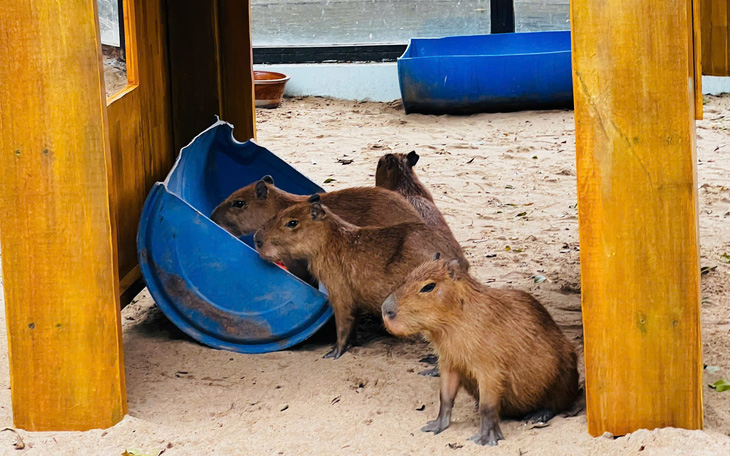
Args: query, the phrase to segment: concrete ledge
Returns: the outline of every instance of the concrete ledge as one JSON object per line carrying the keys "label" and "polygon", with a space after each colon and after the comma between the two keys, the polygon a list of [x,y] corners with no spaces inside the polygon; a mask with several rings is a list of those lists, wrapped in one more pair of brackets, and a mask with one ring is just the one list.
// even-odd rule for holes
{"label": "concrete ledge", "polygon": [[[388,102],[401,98],[396,62],[388,63],[351,63],[293,64],[269,65],[256,65],[255,69],[281,72],[290,76],[291,80],[286,84],[285,96],[320,96],[351,100],[366,101]],[[723,77],[703,76],[703,93],[716,95],[722,93],[730,93],[730,77]]]}

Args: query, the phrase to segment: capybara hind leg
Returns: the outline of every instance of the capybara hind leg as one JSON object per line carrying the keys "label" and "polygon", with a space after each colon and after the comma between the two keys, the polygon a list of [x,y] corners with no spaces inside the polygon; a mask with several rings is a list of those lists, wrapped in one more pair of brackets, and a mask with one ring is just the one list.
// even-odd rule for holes
{"label": "capybara hind leg", "polygon": [[504,439],[499,424],[499,395],[495,392],[497,391],[491,383],[480,378],[479,385],[479,412],[481,417],[480,432],[469,439],[480,445],[496,446],[498,441]]}
{"label": "capybara hind leg", "polygon": [[431,432],[438,434],[447,428],[450,423],[451,413],[453,406],[460,384],[460,377],[458,373],[454,371],[442,368],[440,374],[440,405],[438,417],[434,420],[429,422],[421,430],[424,432]]}
{"label": "capybara hind leg", "polygon": [[525,417],[525,421],[533,423],[547,423],[555,416],[555,412],[551,410],[547,409],[542,409],[529,414]]}
{"label": "capybara hind leg", "polygon": [[323,357],[326,358],[330,358],[337,359],[345,353],[349,347],[351,337],[355,327],[355,318],[353,314],[351,306],[339,306],[334,308],[335,320],[337,331],[337,341],[333,349]]}

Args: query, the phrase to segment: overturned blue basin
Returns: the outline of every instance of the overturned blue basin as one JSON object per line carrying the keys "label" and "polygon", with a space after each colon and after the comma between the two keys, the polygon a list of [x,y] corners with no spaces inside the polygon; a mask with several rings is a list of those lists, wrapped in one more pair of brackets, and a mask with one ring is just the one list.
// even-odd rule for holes
{"label": "overturned blue basin", "polygon": [[424,39],[412,39],[397,64],[403,104],[407,113],[460,114],[554,108],[571,108],[573,103],[571,57],[571,43],[570,30],[542,32],[512,33]]}
{"label": "overturned blue basin", "polygon": [[145,202],[137,238],[141,271],[151,295],[164,314],[179,328],[196,340],[212,347],[246,353],[260,353],[284,349],[303,341],[313,334],[330,319],[332,312],[325,295],[277,266],[261,260],[252,246],[251,235],[244,239],[237,239],[208,218],[213,209],[232,192],[268,174],[274,178],[278,186],[292,193],[309,194],[323,190],[269,151],[253,142],[239,143],[232,137],[232,125],[219,121],[199,135],[183,150],[165,182],[156,183]]}

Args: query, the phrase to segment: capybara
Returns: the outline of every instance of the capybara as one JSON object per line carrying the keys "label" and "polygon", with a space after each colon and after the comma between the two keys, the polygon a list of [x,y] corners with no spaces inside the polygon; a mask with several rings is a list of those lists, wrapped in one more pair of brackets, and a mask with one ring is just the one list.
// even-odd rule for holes
{"label": "capybara", "polygon": [[459,257],[466,262],[463,252],[443,216],[435,204],[431,193],[419,179],[413,169],[420,157],[414,150],[407,154],[389,153],[380,158],[377,165],[375,178],[376,186],[391,190],[400,194],[407,200],[420,215],[427,226],[439,231],[459,249]]}
{"label": "capybara", "polygon": [[535,422],[546,422],[556,414],[569,408],[577,398],[579,391],[576,352],[548,312],[534,297],[522,291],[493,289],[482,285],[468,274],[455,260],[439,259],[423,263],[409,274],[402,285],[385,300],[382,311],[385,326],[393,335],[408,336],[420,333],[433,345],[439,357],[440,379],[440,407],[438,416],[421,430],[438,434],[449,426],[452,407],[460,385],[477,399],[481,422],[480,432],[470,439],[481,445],[494,445],[503,438],[499,424],[499,417],[526,418]]}
{"label": "capybara", "polygon": [[[241,236],[253,233],[281,210],[298,202],[305,202],[309,195],[294,195],[276,187],[272,176],[266,175],[259,180],[234,192],[214,209],[210,219],[218,224],[235,236]],[[418,222],[423,221],[415,210],[402,196],[389,190],[376,187],[354,187],[322,194],[321,198],[333,211],[349,222],[359,226],[384,226],[406,222]],[[296,258],[285,258],[280,259],[291,273],[313,286],[317,287],[317,282],[311,275],[305,262]]]}
{"label": "capybara", "polygon": [[[210,218],[235,236],[241,236],[253,233],[281,210],[294,204],[307,201],[310,195],[294,195],[276,187],[272,177],[267,175],[261,179],[234,192],[215,208]],[[321,200],[330,210],[348,222],[358,226],[384,226],[407,222],[422,222],[421,217],[409,203],[399,194],[379,187],[356,187],[320,194]]]}
{"label": "capybara", "polygon": [[379,315],[382,302],[403,280],[410,271],[442,249],[453,256],[457,253],[451,244],[437,232],[429,228],[422,222],[410,222],[384,227],[359,227],[347,222],[321,203],[319,195],[312,195],[309,201],[295,204],[283,210],[256,232],[254,237],[256,248],[263,259],[274,262],[289,257],[306,259],[311,272],[328,290],[330,303],[333,307],[337,331],[337,341],[334,349],[325,356],[337,359],[346,351],[352,336],[355,320],[360,312],[368,312]]}

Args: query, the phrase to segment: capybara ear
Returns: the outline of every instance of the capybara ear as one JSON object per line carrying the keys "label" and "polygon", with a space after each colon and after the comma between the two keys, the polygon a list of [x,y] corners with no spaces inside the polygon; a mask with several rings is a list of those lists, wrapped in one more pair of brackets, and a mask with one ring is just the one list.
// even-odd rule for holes
{"label": "capybara ear", "polygon": [[463,272],[463,268],[458,259],[453,259],[447,262],[447,268],[449,272],[450,277],[454,280],[460,280]]}
{"label": "capybara ear", "polygon": [[320,221],[326,217],[326,213],[322,206],[319,202],[314,202],[311,207],[311,211],[312,219],[316,221]]}
{"label": "capybara ear", "polygon": [[433,258],[434,262],[436,260],[439,260],[441,256],[440,252],[436,252]]}
{"label": "capybara ear", "polygon": [[263,200],[267,198],[268,192],[268,188],[266,182],[262,179],[257,182],[255,186],[255,193],[257,198],[261,200]]}
{"label": "capybara ear", "polygon": [[395,163],[395,156],[391,153],[387,153],[383,158],[388,169],[392,169]]}
{"label": "capybara ear", "polygon": [[273,177],[269,175],[266,175],[262,177],[261,180],[262,181],[269,184],[273,185],[274,183]]}
{"label": "capybara ear", "polygon": [[308,202],[311,203],[316,203],[321,201],[320,195],[318,194],[313,194],[308,198]]}
{"label": "capybara ear", "polygon": [[418,161],[420,157],[419,156],[415,151],[412,151],[408,153],[407,158],[408,163],[410,167],[411,167],[415,166]]}

